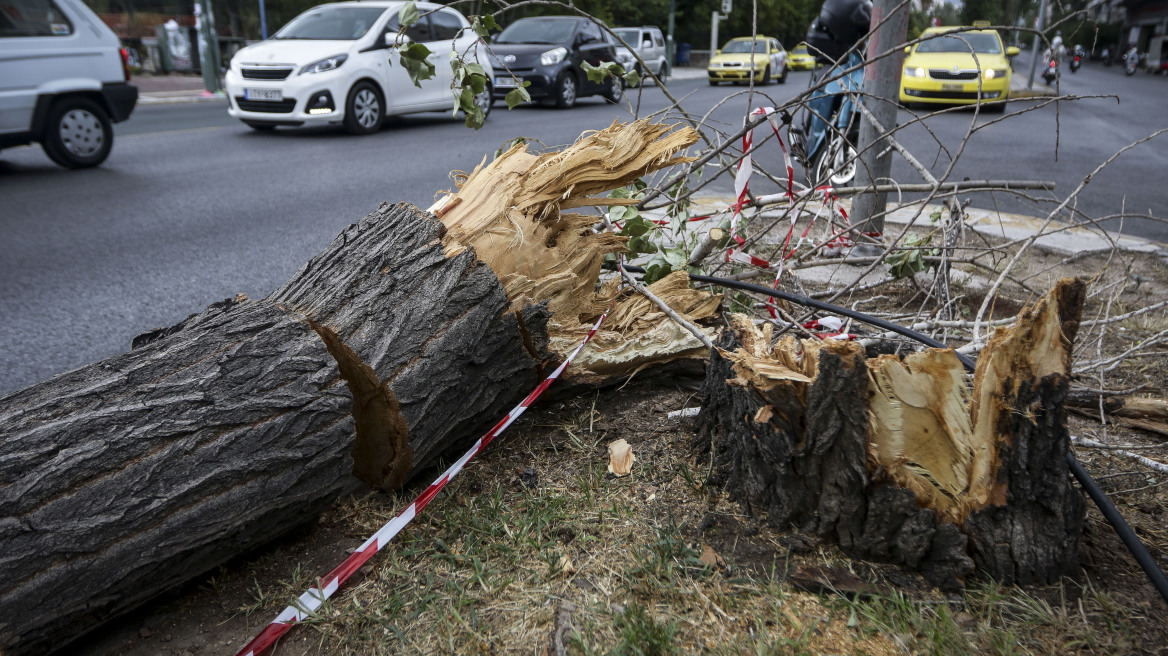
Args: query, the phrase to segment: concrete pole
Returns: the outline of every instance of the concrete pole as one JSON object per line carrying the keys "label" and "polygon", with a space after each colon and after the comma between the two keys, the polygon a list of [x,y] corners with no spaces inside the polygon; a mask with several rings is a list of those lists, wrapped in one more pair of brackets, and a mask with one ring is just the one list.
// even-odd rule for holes
{"label": "concrete pole", "polygon": [[675,26],[676,0],[670,0],[668,19],[668,25],[666,43],[667,52],[666,56],[668,61],[666,73],[666,76],[671,75],[676,57],[676,45],[674,36]]}
{"label": "concrete pole", "polygon": [[259,8],[261,28],[261,33],[262,39],[266,40],[268,37],[266,21],[266,17],[265,4],[264,0],[259,0]]}
{"label": "concrete pole", "polygon": [[1047,2],[1047,0],[1041,0],[1038,14],[1035,26],[1038,31],[1034,37],[1032,52],[1032,58],[1027,89],[1033,89],[1034,79],[1039,57],[1039,49],[1041,38],[1041,32],[1044,26]]}
{"label": "concrete pole", "polygon": [[210,0],[195,0],[195,12],[199,54],[201,60],[200,65],[206,91],[213,93],[219,91],[219,61],[218,44]]}
{"label": "concrete pole", "polygon": [[710,47],[710,57],[712,58],[718,48],[718,38],[720,14],[716,10],[712,12]]}
{"label": "concrete pole", "polygon": [[[868,61],[864,73],[864,103],[879,123],[890,130],[896,127],[899,91],[904,59],[903,46],[906,40],[910,4],[897,0],[873,0],[871,23],[873,28],[888,16],[888,20],[870,35],[867,50]],[[857,164],[855,186],[863,187],[888,178],[890,174],[892,149],[876,126],[861,116],[857,150],[862,153]],[[852,225],[861,225],[860,232],[883,234],[887,191],[860,193],[852,203]],[[876,56],[891,49],[892,55],[876,60]]]}

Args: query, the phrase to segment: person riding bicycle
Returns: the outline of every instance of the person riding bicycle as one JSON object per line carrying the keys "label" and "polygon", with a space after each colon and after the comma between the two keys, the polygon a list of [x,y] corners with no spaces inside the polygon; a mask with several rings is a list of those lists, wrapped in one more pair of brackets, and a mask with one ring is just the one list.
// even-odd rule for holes
{"label": "person riding bicycle", "polygon": [[[863,56],[861,47],[856,47],[869,33],[872,0],[826,0],[819,15],[812,24],[805,39],[809,52],[815,55],[817,62],[830,65],[820,77],[812,76],[812,84],[823,79],[832,80],[814,91],[807,105],[809,114],[799,139],[792,139],[806,166],[820,149],[828,128],[827,122],[846,93],[860,91],[863,78]],[[839,125],[847,126],[853,110],[850,104],[845,107],[847,115],[837,117]],[[848,69],[855,69],[845,75],[839,75]]]}

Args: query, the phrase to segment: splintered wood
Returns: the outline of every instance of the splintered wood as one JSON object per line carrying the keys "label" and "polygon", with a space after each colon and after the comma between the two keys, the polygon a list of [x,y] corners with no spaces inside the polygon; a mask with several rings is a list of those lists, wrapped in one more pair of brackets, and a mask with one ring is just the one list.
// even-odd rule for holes
{"label": "splintered wood", "polygon": [[[755,511],[766,510],[771,519],[836,539],[852,554],[921,568],[933,582],[953,587],[973,565],[1004,582],[1050,581],[1075,569],[1085,508],[1081,497],[1070,486],[1065,459],[1069,442],[1062,405],[1071,373],[1071,345],[1077,331],[1084,286],[1081,281],[1063,280],[1042,300],[1023,312],[1014,326],[999,328],[980,357],[971,389],[961,364],[951,350],[931,349],[902,358],[887,354],[867,360],[855,345],[784,338],[772,345],[768,324],[759,330],[746,318],[735,319],[710,367],[699,428],[717,439],[717,462],[728,490]],[[855,378],[853,367],[863,361],[866,383]],[[851,479],[833,481],[842,471]]]}
{"label": "splintered wood", "polygon": [[[707,354],[700,342],[639,296],[618,295],[615,283],[596,289],[605,255],[624,251],[626,239],[610,232],[593,232],[599,216],[564,211],[580,207],[628,204],[628,199],[605,198],[600,195],[624,186],[654,171],[694,159],[680,154],[699,139],[696,131],[640,121],[624,124],[615,122],[609,128],[588,134],[563,151],[536,155],[517,144],[490,163],[481,164],[459,184],[457,192],[442,196],[430,209],[448,229],[442,243],[449,255],[469,248],[498,275],[515,310],[544,302],[553,316],[548,325],[549,350],[561,357],[577,344],[594,320],[616,300],[608,322],[567,375],[579,382],[598,382],[635,372],[641,366],[683,358],[705,358]],[[690,289],[684,272],[658,281],[650,290],[689,320],[700,320],[715,315],[720,298]]]}

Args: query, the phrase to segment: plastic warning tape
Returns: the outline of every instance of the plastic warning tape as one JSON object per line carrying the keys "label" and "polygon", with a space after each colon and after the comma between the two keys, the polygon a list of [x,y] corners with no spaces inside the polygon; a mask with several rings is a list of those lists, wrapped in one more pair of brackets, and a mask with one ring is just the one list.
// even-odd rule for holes
{"label": "plastic warning tape", "polygon": [[459,473],[466,464],[485,448],[531,406],[562,373],[594,336],[607,316],[607,311],[600,317],[577,348],[517,406],[484,435],[461,457],[411,503],[369,538],[339,565],[320,581],[320,587],[312,587],[281,613],[254,638],[238,652],[236,656],[257,656],[273,645],[281,636],[318,609],[328,599],[354,574],[426,507],[451,479]]}

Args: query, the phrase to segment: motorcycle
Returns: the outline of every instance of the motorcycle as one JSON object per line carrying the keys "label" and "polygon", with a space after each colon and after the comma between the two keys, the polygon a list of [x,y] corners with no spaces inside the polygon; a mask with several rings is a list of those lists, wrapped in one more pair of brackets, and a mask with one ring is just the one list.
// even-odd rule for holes
{"label": "motorcycle", "polygon": [[838,76],[845,69],[858,68],[853,72],[830,82],[814,92],[807,104],[807,114],[803,126],[792,126],[789,132],[794,156],[804,167],[807,184],[812,187],[824,185],[839,187],[848,185],[856,176],[859,123],[859,113],[856,108],[863,80],[862,57],[854,52],[845,62],[833,67],[824,67],[821,74],[811,76],[810,85],[814,86],[821,80]]}
{"label": "motorcycle", "polygon": [[1134,75],[1138,67],[1139,57],[1135,48],[1133,48],[1124,55],[1124,72],[1126,76]]}
{"label": "motorcycle", "polygon": [[1047,85],[1053,84],[1055,80],[1059,78],[1058,63],[1057,59],[1052,58],[1049,61],[1042,74],[1042,78]]}
{"label": "motorcycle", "polygon": [[1075,54],[1070,61],[1070,70],[1072,74],[1077,72],[1081,65],[1081,59],[1079,54]]}

